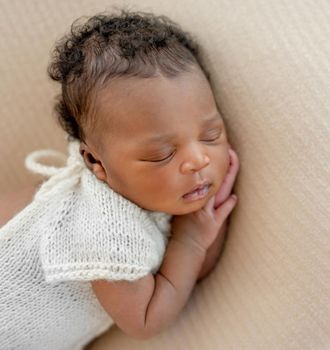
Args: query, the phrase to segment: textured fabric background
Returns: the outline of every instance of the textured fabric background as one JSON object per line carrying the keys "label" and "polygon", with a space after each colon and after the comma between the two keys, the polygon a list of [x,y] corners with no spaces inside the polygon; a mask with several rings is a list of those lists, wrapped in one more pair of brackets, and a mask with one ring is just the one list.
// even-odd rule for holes
{"label": "textured fabric background", "polygon": [[66,31],[73,20],[82,15],[89,15],[111,8],[111,4],[129,4],[132,9],[152,10],[157,13],[169,15],[186,29],[195,33],[205,49],[205,59],[208,64],[217,98],[227,124],[231,141],[241,160],[241,169],[235,189],[240,201],[232,216],[232,222],[224,253],[216,268],[209,277],[196,287],[188,304],[178,319],[160,335],[148,341],[132,340],[115,327],[90,346],[91,350],[168,349],[240,349],[316,349],[330,349],[330,263],[329,198],[330,60],[330,0],[208,0],[155,2],[151,0],[136,1],[38,0],[32,1],[0,0],[0,75],[0,146],[1,158],[0,193],[21,187],[36,180],[23,168],[23,159],[29,151],[44,147],[64,150],[63,134],[51,118],[52,101],[58,88],[46,78],[46,68],[52,43]]}

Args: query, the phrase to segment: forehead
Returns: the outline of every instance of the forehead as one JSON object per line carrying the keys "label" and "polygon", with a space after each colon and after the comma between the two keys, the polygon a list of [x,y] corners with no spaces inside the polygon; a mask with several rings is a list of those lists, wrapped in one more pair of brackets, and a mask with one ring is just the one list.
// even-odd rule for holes
{"label": "forehead", "polygon": [[202,71],[197,70],[192,72],[186,72],[173,78],[167,78],[160,76],[153,78],[120,78],[110,84],[99,94],[97,102],[97,118],[102,120],[102,128],[105,135],[114,140],[125,138],[127,142],[144,138],[149,138],[155,135],[167,134],[177,131],[179,127],[192,127],[213,118],[217,115],[217,108],[211,88]]}

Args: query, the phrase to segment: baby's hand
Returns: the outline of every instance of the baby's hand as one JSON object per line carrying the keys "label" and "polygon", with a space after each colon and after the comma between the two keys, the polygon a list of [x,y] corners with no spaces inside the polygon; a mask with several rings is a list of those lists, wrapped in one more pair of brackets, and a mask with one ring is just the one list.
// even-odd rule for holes
{"label": "baby's hand", "polygon": [[172,221],[172,239],[179,241],[184,244],[189,244],[198,248],[205,252],[213,243],[226,219],[236,204],[236,198],[231,196],[229,197],[215,209],[215,196],[213,196],[204,207],[197,211],[186,215],[175,216]]}
{"label": "baby's hand", "polygon": [[[226,219],[219,230],[217,237],[209,248],[204,262],[198,278],[200,280],[207,276],[214,267],[221,253],[227,229],[228,219]],[[230,165],[226,176],[221,186],[220,190],[216,193],[214,206],[217,208],[221,207],[221,205],[226,199],[230,198],[231,191],[237,175],[239,167],[239,161],[237,156],[235,152],[231,149],[229,150],[230,160]]]}

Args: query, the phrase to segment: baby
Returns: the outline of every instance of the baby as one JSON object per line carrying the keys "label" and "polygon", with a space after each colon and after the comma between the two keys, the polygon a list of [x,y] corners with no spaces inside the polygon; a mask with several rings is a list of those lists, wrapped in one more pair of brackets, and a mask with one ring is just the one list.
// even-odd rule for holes
{"label": "baby", "polygon": [[[48,72],[62,87],[56,106],[59,122],[69,135],[69,157],[65,167],[49,171],[50,179],[42,184],[31,203],[0,228],[0,349],[80,349],[114,323],[130,336],[140,339],[153,337],[174,321],[186,304],[196,283],[209,273],[218,259],[227,227],[227,219],[238,199],[231,192],[239,167],[238,157],[228,143],[225,127],[210,86],[209,75],[201,62],[197,45],[191,37],[166,17],[139,12],[121,11],[121,14],[102,14],[92,17],[82,24],[73,23],[71,32],[57,44]],[[30,157],[27,165],[35,169],[36,165]]]}

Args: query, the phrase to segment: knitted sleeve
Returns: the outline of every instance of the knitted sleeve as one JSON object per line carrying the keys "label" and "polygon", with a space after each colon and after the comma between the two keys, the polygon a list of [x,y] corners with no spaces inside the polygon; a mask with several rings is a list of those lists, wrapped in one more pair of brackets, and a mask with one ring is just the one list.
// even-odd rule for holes
{"label": "knitted sleeve", "polygon": [[81,180],[80,189],[58,199],[52,208],[50,217],[46,221],[47,228],[41,237],[40,248],[40,258],[45,280],[49,282],[64,281],[87,281],[99,279],[114,280],[136,280],[150,273],[156,273],[162,261],[167,241],[167,236],[151,217],[148,212],[142,209],[110,189],[107,185],[98,180],[87,170]]}

